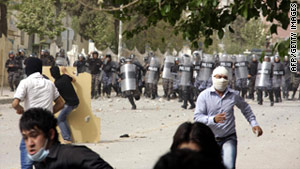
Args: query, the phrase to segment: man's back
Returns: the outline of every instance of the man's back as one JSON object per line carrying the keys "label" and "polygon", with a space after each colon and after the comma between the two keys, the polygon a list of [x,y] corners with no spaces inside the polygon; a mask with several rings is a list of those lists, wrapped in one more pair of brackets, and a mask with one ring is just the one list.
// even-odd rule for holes
{"label": "man's back", "polygon": [[65,145],[57,143],[56,143],[51,146],[49,155],[47,157],[44,162],[36,163],[34,164],[36,168],[37,169],[91,169],[112,169],[112,167],[97,154],[85,146],[81,146]]}
{"label": "man's back", "polygon": [[59,78],[55,80],[55,85],[57,88],[60,94],[64,99],[67,105],[72,106],[78,105],[79,104],[79,100],[74,88],[72,84],[72,78],[70,76],[63,74],[63,75],[59,77]]}
{"label": "man's back", "polygon": [[33,107],[41,107],[45,108],[50,111],[53,112],[53,101],[60,96],[54,84],[49,80],[43,77],[40,73],[36,72],[25,79],[21,81],[18,87],[14,96],[14,98],[16,98],[22,101],[24,101],[24,106],[25,110],[26,110]]}

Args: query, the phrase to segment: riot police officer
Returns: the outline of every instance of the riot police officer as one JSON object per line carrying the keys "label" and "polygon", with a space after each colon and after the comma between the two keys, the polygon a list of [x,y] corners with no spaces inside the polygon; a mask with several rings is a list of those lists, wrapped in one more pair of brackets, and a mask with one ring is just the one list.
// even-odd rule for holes
{"label": "riot police officer", "polygon": [[78,56],[78,60],[73,63],[73,66],[77,68],[77,74],[82,73],[86,71],[86,62],[85,58],[83,54],[79,54]]}
{"label": "riot police officer", "polygon": [[145,82],[148,89],[148,91],[145,91],[148,93],[147,96],[151,96],[151,99],[155,99],[157,96],[157,85],[159,80],[160,68],[160,64],[158,58],[151,52],[149,53],[150,59],[150,63],[146,66],[147,70]]}
{"label": "riot police officer", "polygon": [[182,98],[181,90],[179,89],[180,77],[178,71],[179,73],[179,58],[177,57],[175,57],[175,62],[174,66],[171,67],[171,72],[174,77],[173,84],[172,98],[176,98],[177,96],[176,94],[180,95],[178,96],[179,98],[179,102],[182,102],[183,99]]}
{"label": "riot police officer", "polygon": [[92,85],[91,83],[92,88],[91,93],[91,97],[96,99],[99,97],[98,93],[99,93],[98,89],[99,90],[98,86],[100,73],[100,68],[102,64],[101,60],[98,58],[98,54],[99,55],[97,51],[94,51],[92,54],[92,58],[90,58],[87,60],[92,77]]}
{"label": "riot police officer", "polygon": [[19,65],[15,58],[13,51],[10,51],[8,55],[9,55],[9,57],[5,64],[6,69],[7,67],[8,76],[8,80],[10,88],[10,92],[11,90],[12,92],[17,88],[18,84],[18,79],[17,79],[19,75],[18,68]]}
{"label": "riot police officer", "polygon": [[229,87],[232,86],[233,74],[233,59],[232,55],[224,54],[223,54],[219,56],[219,66],[222,66],[226,68],[228,72],[228,81],[229,81],[228,85]]}
{"label": "riot police officer", "polygon": [[108,53],[105,57],[105,58],[104,62],[102,66],[103,74],[102,80],[103,88],[103,94],[106,93],[107,97],[110,98],[111,92],[112,83],[112,79],[113,71],[112,73],[113,64],[111,59],[111,55],[109,54]]}
{"label": "riot police officer", "polygon": [[212,85],[212,80],[211,76],[214,68],[215,68],[216,64],[215,65],[216,60],[214,59],[216,59],[213,55],[209,54],[203,54],[201,61],[200,71],[195,80],[195,85],[199,91],[199,93],[200,93],[207,88],[211,87]]}
{"label": "riot police officer", "polygon": [[248,72],[248,63],[247,56],[243,55],[239,55],[237,56],[236,57],[235,67],[236,85],[236,89],[240,91],[242,97],[245,98],[247,92],[248,86],[247,87]]}
{"label": "riot police officer", "polygon": [[64,49],[60,49],[59,53],[57,53],[55,60],[57,66],[68,66],[69,64],[69,59],[65,54],[65,53]]}
{"label": "riot police officer", "polygon": [[136,109],[136,103],[135,105],[134,99],[139,100],[140,98],[140,92],[137,87],[138,81],[137,65],[133,64],[131,59],[129,58],[127,59],[126,59],[124,64],[122,65],[120,69],[121,75],[121,89],[122,91],[128,99],[132,106],[131,110],[132,109]]}
{"label": "riot police officer", "polygon": [[[293,82],[293,90],[292,99],[291,97],[292,101],[294,98],[300,83],[300,58],[298,55],[297,60],[297,70],[294,74],[293,72],[294,76],[292,84]],[[299,94],[298,100],[300,100],[300,91]]]}
{"label": "riot police officer", "polygon": [[283,97],[284,99],[288,99],[289,97],[289,92],[292,88],[291,81],[290,63],[289,58],[290,57],[286,56],[284,58],[284,73],[285,73],[283,77],[283,88],[282,86],[283,92]]}
{"label": "riot police officer", "polygon": [[144,72],[143,73],[142,80],[144,91],[144,96],[148,98],[150,97],[149,92],[146,92],[150,90],[149,89],[148,83],[146,86],[146,82],[145,82],[147,78],[146,76],[147,74],[147,69],[149,65],[149,56],[147,55],[145,55],[143,59],[144,61],[143,68]]}
{"label": "riot police officer", "polygon": [[272,63],[270,62],[270,58],[269,56],[265,56],[263,62],[258,64],[258,68],[255,85],[257,90],[257,96],[258,104],[261,105],[263,104],[263,91],[267,91],[269,95],[269,97],[271,104],[269,105],[273,106],[274,104],[273,92],[272,87],[272,73],[273,75],[272,67]]}
{"label": "riot police officer", "polygon": [[45,49],[42,49],[40,55],[41,61],[42,59],[43,66],[54,66],[55,62],[54,57],[50,55],[49,51]]}
{"label": "riot police officer", "polygon": [[275,97],[275,103],[280,102],[282,101],[281,94],[282,78],[283,77],[285,72],[284,71],[284,65],[280,62],[280,58],[277,54],[274,58],[273,69],[273,75],[272,82],[273,90]]}
{"label": "riot police officer", "polygon": [[171,94],[173,90],[173,81],[174,77],[171,71],[171,67],[174,66],[175,62],[174,61],[174,57],[170,55],[167,55],[164,60],[164,64],[161,69],[162,73],[163,85],[164,94],[164,98],[167,98],[167,100],[170,100]]}
{"label": "riot police officer", "polygon": [[200,93],[198,89],[199,85],[199,81],[198,81],[197,77],[200,72],[201,62],[202,53],[199,51],[194,51],[193,54],[193,83],[194,81],[193,85],[193,89],[194,101],[196,100],[199,94]]}
{"label": "riot police officer", "polygon": [[112,74],[112,87],[116,93],[116,96],[119,96],[121,92],[121,88],[119,86],[119,81],[118,83],[119,76],[118,78],[120,67],[119,63],[114,61],[110,61],[112,62],[112,66],[111,70]]}
{"label": "riot police officer", "polygon": [[187,55],[185,54],[183,57],[183,61],[182,65],[179,66],[179,70],[181,74],[180,82],[179,84],[182,91],[184,103],[183,104],[181,107],[185,109],[187,109],[187,104],[189,100],[190,105],[189,109],[193,109],[195,108],[195,104],[194,104],[192,88],[193,70],[193,66],[191,60],[191,58]]}
{"label": "riot police officer", "polygon": [[17,60],[18,66],[18,73],[19,73],[16,79],[17,79],[17,83],[18,85],[23,78],[24,80],[25,74],[25,63],[24,63],[27,57],[25,55],[25,50],[23,49],[19,49],[18,52],[17,56],[15,58],[16,62]]}
{"label": "riot police officer", "polygon": [[138,88],[141,94],[142,92],[142,88],[144,87],[144,83],[143,78],[145,77],[143,77],[145,73],[145,70],[141,63],[139,62],[135,55],[136,54],[131,54],[129,58],[134,65],[136,65],[137,69]]}
{"label": "riot police officer", "polygon": [[255,83],[257,73],[258,61],[257,55],[253,54],[252,56],[252,60],[249,65],[249,76],[248,74],[249,80],[249,97],[247,98],[252,99],[254,100]]}

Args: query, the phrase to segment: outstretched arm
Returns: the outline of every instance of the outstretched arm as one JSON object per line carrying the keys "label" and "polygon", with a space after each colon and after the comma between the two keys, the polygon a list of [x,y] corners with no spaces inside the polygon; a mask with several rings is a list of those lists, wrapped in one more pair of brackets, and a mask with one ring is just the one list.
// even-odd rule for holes
{"label": "outstretched arm", "polygon": [[67,75],[71,77],[72,78],[72,82],[76,82],[76,80],[75,76],[68,72],[66,68],[64,67],[61,68],[62,73]]}
{"label": "outstretched arm", "polygon": [[237,95],[238,98],[236,100],[236,105],[241,111],[244,116],[250,124],[252,127],[253,132],[258,136],[260,136],[264,133],[263,132],[261,128],[258,123],[257,124],[256,118],[252,110],[251,109],[249,104],[245,102],[243,98],[241,96]]}

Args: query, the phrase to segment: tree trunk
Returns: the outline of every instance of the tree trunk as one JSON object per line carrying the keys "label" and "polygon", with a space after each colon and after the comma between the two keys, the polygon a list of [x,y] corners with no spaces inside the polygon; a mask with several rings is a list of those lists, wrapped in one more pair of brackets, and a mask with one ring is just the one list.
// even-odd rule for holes
{"label": "tree trunk", "polygon": [[3,33],[6,37],[7,36],[7,32],[8,28],[7,23],[7,7],[5,3],[6,2],[2,2],[1,4],[0,2],[0,17],[1,15],[0,20],[0,39],[2,36]]}
{"label": "tree trunk", "polygon": [[118,53],[118,49],[119,35],[119,21],[120,20],[116,19],[114,21],[114,36],[115,34],[114,38],[115,36],[114,44],[114,48],[112,50],[116,55]]}

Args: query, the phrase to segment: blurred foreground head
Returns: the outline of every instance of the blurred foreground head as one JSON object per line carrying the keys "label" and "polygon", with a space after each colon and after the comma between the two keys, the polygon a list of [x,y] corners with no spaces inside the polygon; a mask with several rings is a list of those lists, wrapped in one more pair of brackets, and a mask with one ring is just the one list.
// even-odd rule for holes
{"label": "blurred foreground head", "polygon": [[197,152],[187,149],[179,149],[181,150],[176,150],[168,153],[162,156],[155,165],[153,169],[223,169],[225,168],[221,161],[209,156],[207,156],[203,153],[201,152]]}

